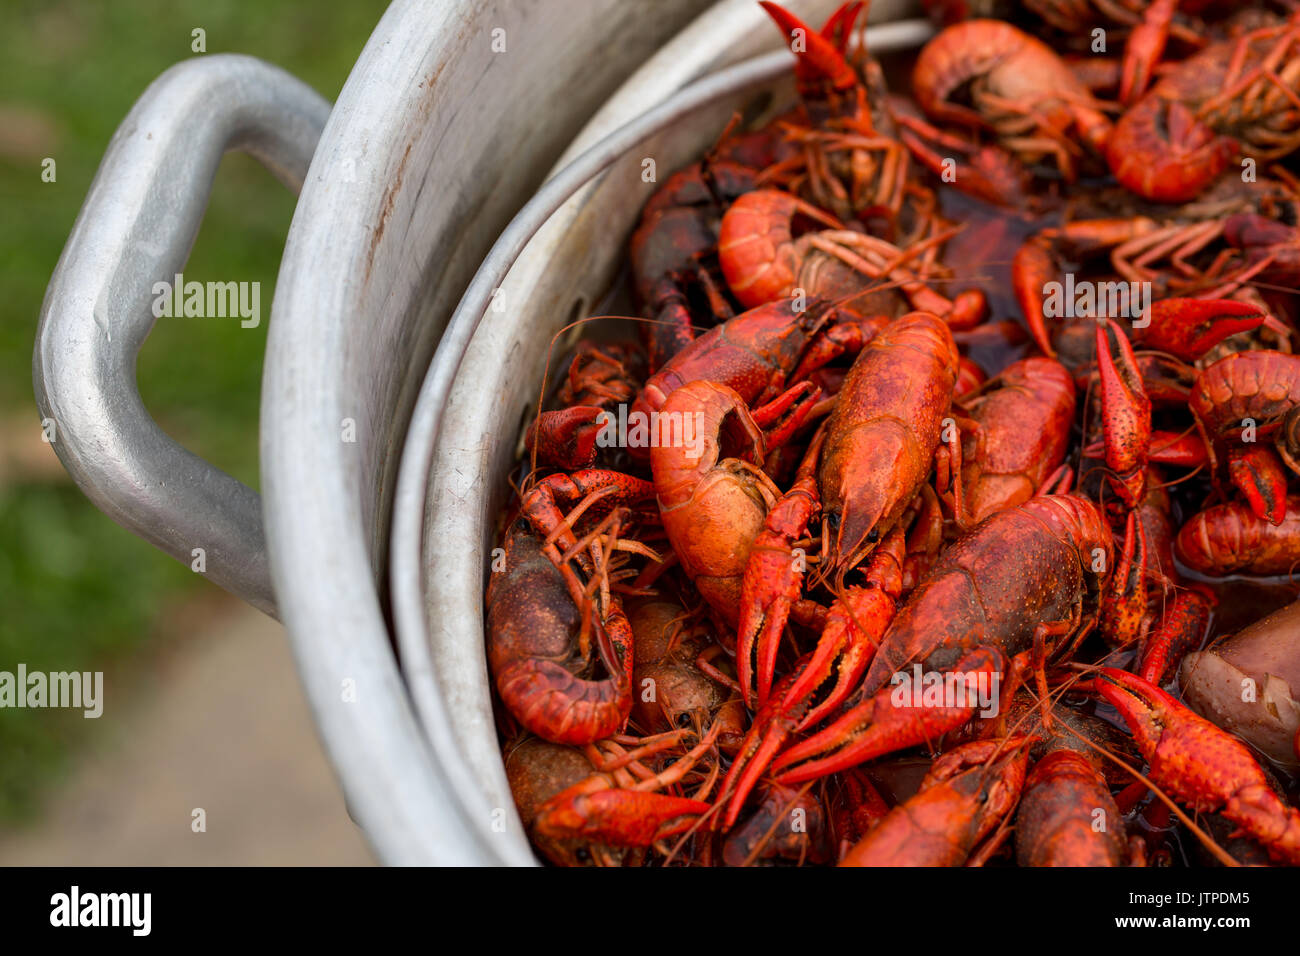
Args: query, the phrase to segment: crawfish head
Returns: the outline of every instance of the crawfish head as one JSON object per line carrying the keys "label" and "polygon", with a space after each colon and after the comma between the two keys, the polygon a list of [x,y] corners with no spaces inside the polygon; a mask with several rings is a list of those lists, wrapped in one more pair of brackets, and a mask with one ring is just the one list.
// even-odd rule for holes
{"label": "crawfish head", "polygon": [[769,863],[784,861],[824,864],[831,860],[829,821],[821,801],[808,791],[772,783],[765,788],[753,813],[728,834],[723,847],[723,861],[730,866],[744,865],[751,861]]}
{"label": "crawfish head", "polygon": [[881,537],[892,528],[926,479],[939,440],[943,416],[948,414],[958,369],[958,352],[945,322],[930,313],[914,312],[892,323],[862,351],[846,378],[830,421],[819,475],[824,515],[833,536],[833,564],[838,580],[873,550]]}
{"label": "crawfish head", "polygon": [[547,851],[549,857],[563,865],[593,866],[620,866],[631,848],[646,848],[689,827],[699,815],[708,810],[707,804],[687,798],[608,787],[600,778],[589,778],[551,798],[539,807],[533,830],[534,840]]}
{"label": "crawfish head", "polygon": [[534,839],[557,863],[606,865],[622,861],[620,848],[648,848],[661,841],[692,829],[710,805],[702,801],[657,791],[680,782],[703,756],[713,748],[721,728],[715,725],[700,741],[698,745],[659,774],[623,788],[610,773],[594,774],[550,797],[538,806],[531,825]]}
{"label": "crawfish head", "polygon": [[634,637],[634,688],[654,687],[653,695],[639,694],[634,695],[633,715],[639,726],[653,733],[665,732],[673,729],[703,725],[727,700],[726,689],[701,671],[696,662],[705,645],[705,641],[693,633],[684,633],[686,613],[679,602],[660,599],[646,599],[631,603],[628,608],[628,616]]}
{"label": "crawfish head", "polygon": [[573,866],[600,865],[617,865],[627,853],[626,849],[591,844],[565,833],[561,839],[537,830],[536,823],[541,811],[550,809],[552,799],[592,776],[594,767],[581,750],[529,737],[508,747],[505,757],[506,774],[518,812],[525,828],[542,854],[556,864]]}
{"label": "crawfish head", "polygon": [[1113,536],[1104,518],[1090,501],[1075,495],[1038,496],[1016,507],[997,513],[945,550],[930,572],[896,616],[866,676],[863,689],[871,694],[887,687],[894,675],[920,661],[926,669],[951,670],[961,656],[981,647],[993,648],[1011,658],[1032,648],[1038,627],[1053,622],[1062,633],[1102,591],[1113,561]]}
{"label": "crawfish head", "polygon": [[1023,786],[1028,758],[1028,740],[1020,736],[1002,739],[972,742],[945,754],[936,761],[917,794],[890,812],[845,857],[840,866],[921,865],[954,866],[963,864],[980,843],[990,836],[1003,818],[1015,808]]}

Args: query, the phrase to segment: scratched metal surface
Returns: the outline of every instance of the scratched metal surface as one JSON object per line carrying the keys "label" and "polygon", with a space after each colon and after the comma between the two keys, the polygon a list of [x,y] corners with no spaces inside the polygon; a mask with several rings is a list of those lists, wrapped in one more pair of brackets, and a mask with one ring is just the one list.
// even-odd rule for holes
{"label": "scratched metal surface", "polygon": [[[448,315],[497,233],[537,186],[562,149],[622,80],[704,6],[699,0],[672,0],[650,4],[595,0],[578,4],[516,0],[400,0],[390,8],[363,52],[326,126],[290,230],[272,311],[262,405],[262,477],[269,552],[277,599],[324,742],[343,784],[350,806],[382,861],[393,863],[526,863],[532,856],[502,840],[484,840],[433,757],[399,674],[383,598],[389,512],[400,443],[422,375]],[[344,419],[355,422],[356,442],[341,441]],[[493,30],[504,30],[505,52],[492,52]],[[344,681],[355,681],[356,702],[342,702]]]}

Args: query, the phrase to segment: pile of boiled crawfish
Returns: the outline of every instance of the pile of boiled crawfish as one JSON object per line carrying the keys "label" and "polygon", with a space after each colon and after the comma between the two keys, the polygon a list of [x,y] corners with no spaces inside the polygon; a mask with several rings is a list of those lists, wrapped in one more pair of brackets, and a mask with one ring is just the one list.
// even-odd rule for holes
{"label": "pile of boiled crawfish", "polygon": [[[1300,281],[1300,182],[1287,166],[1300,142],[1300,16],[1284,2],[1250,9],[1216,0],[1021,0],[974,13],[958,2],[932,4],[939,31],[912,62],[909,98],[895,93],[853,27],[863,4],[847,3],[818,31],[775,3],[762,3],[793,49],[798,105],[755,130],[732,123],[703,159],[662,183],[645,207],[629,247],[640,340],[580,341],[554,400],[528,427],[519,490],[502,522],[503,559],[489,576],[487,645],[508,777],[531,843],[555,864],[1127,865],[1300,864],[1300,606],[1293,574],[1299,562],[1300,388],[1295,289]],[[633,425],[621,441],[607,441],[613,421]]]}

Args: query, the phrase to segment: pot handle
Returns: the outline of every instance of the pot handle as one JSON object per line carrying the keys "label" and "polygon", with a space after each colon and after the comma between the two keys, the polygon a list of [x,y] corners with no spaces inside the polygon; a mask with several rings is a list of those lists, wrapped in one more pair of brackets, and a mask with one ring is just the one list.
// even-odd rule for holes
{"label": "pot handle", "polygon": [[114,134],[57,265],[42,307],[34,357],[34,384],[43,427],[65,467],[91,501],[118,523],[270,615],[276,615],[258,493],[167,437],[145,408],[135,380],[136,356],[154,325],[155,283],[172,283],[184,265],[200,225],[219,161],[226,150],[248,151],[296,194],[300,189],[331,106],[319,94],[286,72],[249,56],[220,53],[184,62],[167,70],[146,90]]}

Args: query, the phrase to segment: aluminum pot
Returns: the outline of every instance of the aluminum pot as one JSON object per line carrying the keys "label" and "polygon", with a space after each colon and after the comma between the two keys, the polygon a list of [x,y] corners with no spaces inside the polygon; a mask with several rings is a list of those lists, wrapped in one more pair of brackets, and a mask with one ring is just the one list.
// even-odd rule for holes
{"label": "aluminum pot", "polygon": [[[141,97],[111,141],[46,293],[34,355],[35,392],[42,417],[55,423],[55,451],[86,494],[116,521],[189,565],[202,547],[208,578],[285,621],[326,749],[340,777],[352,813],[381,860],[392,863],[527,862],[531,856],[477,841],[422,734],[399,673],[383,606],[388,523],[398,450],[420,379],[448,315],[490,244],[582,125],[632,71],[708,4],[706,0],[523,2],[512,0],[397,0],[378,24],[332,110],[315,92],[280,70],[248,57],[212,54],[168,69]],[[263,394],[261,470],[265,498],[166,437],[142,404],[134,378],[135,357],[153,326],[151,286],[183,270],[220,157],[229,149],[247,150],[301,195],[287,241],[272,312]]]}
{"label": "aluminum pot", "polygon": [[[565,165],[502,235],[453,316],[417,402],[403,451],[392,529],[393,608],[404,675],[439,764],[459,798],[465,824],[476,829],[485,852],[517,860],[529,851],[522,825],[514,810],[492,718],[483,628],[487,559],[518,451],[521,426],[534,414],[554,335],[575,317],[589,313],[614,283],[624,260],[627,238],[655,185],[642,178],[649,159],[663,176],[703,154],[734,111],[760,116],[789,106],[792,96],[788,51],[726,71],[733,79],[685,83],[763,49],[775,32],[758,6],[747,2],[720,4],[685,31],[634,76],[570,148]],[[871,29],[868,46],[878,51],[917,44],[930,33],[926,23],[913,20]],[[629,107],[658,98],[665,83],[685,87],[670,103],[600,139],[639,112]],[[873,3],[873,19],[896,19],[912,11],[912,3]],[[794,4],[809,19],[821,18],[833,4]]]}
{"label": "aluminum pot", "polygon": [[[464,343],[421,384],[420,377],[454,304],[501,227],[599,103],[607,104],[572,145],[569,156],[699,76],[779,41],[751,0],[725,0],[709,10],[611,98],[610,90],[706,5],[700,0],[588,0],[583,5],[447,0],[397,0],[377,27],[334,107],[281,71],[245,56],[210,56],[169,69],[141,98],[112,140],[47,292],[33,361],[38,407],[58,427],[57,454],[88,496],[119,523],[189,564],[195,547],[205,548],[208,578],[284,620],[321,734],[355,817],[381,860],[391,863],[535,863],[514,816],[491,729],[482,647],[483,550],[522,413],[521,397],[535,385],[544,344],[563,319],[606,289],[638,204],[605,180],[573,201],[513,274],[523,294],[509,330],[486,323],[453,404],[457,411],[436,465],[428,417],[404,454],[405,508],[393,505],[399,452],[416,400],[442,407]],[[263,497],[168,439],[149,415],[134,384],[134,358],[152,327],[149,290],[184,266],[220,155],[229,148],[252,152],[300,195],[282,262],[269,334],[261,425]],[[706,148],[732,106],[754,100],[746,94],[645,144],[665,173]],[[835,0],[791,0],[790,7],[811,20],[826,16]],[[898,17],[907,3],[878,3],[872,19]],[[386,590],[390,547],[394,557],[392,627]],[[584,256],[572,244],[581,235],[592,243]],[[459,538],[431,541],[440,528]]]}

